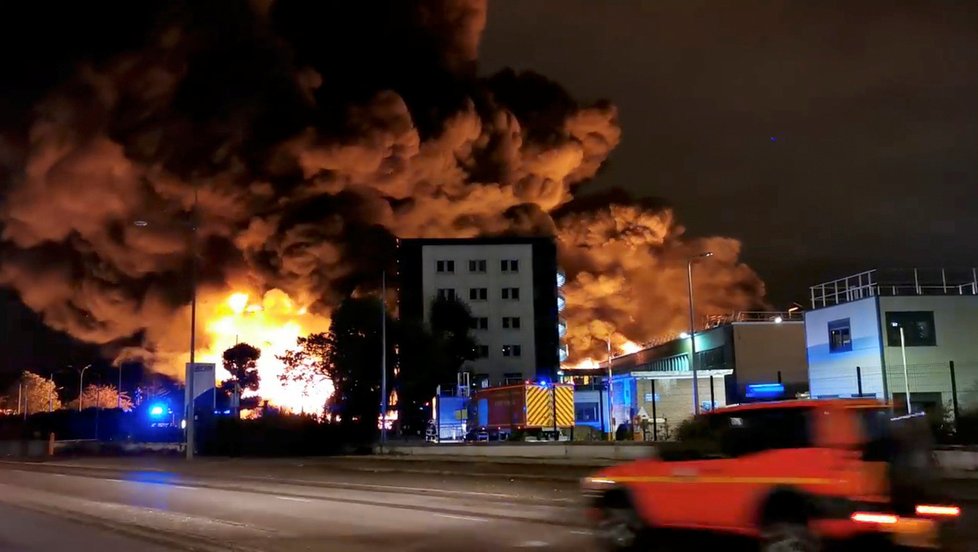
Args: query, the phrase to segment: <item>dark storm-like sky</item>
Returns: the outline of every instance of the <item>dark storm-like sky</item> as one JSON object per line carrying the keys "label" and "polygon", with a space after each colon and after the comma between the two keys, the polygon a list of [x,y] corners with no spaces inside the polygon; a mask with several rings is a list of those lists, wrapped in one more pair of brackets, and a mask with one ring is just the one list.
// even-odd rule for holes
{"label": "dark storm-like sky", "polygon": [[637,195],[659,196],[672,203],[689,234],[725,234],[743,240],[745,259],[766,279],[770,299],[777,306],[806,297],[808,285],[856,271],[885,266],[972,266],[978,263],[975,238],[978,233],[978,1],[859,2],[635,0],[535,0],[493,2],[481,50],[481,70],[488,74],[504,66],[538,71],[559,82],[581,100],[608,98],[619,107],[624,139],[594,187],[620,186]]}

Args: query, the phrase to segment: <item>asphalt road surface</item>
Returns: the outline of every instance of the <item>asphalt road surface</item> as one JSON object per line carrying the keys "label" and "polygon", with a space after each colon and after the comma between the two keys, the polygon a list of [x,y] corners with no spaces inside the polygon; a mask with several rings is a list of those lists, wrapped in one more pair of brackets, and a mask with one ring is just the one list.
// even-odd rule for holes
{"label": "asphalt road surface", "polygon": [[[132,459],[29,463],[0,462],[0,552],[15,551],[199,550],[288,551],[440,550],[469,552],[532,549],[559,551],[595,550],[593,539],[583,521],[574,480],[590,469],[582,466],[510,466],[495,464],[450,465],[430,462],[400,462],[365,459],[251,461],[202,460],[189,464],[180,460]],[[961,550],[978,550],[978,505],[965,508],[968,516],[955,538]],[[954,485],[966,501],[978,498],[978,483],[960,482]]]}
{"label": "asphalt road surface", "polygon": [[[196,470],[176,471],[140,465],[129,467],[84,462],[76,464],[0,464],[0,518],[11,512],[9,520],[0,521],[0,550],[155,550],[114,544],[108,539],[144,540],[159,549],[271,551],[449,550],[468,551],[515,550],[534,548],[553,550],[590,550],[591,538],[580,522],[580,512],[570,483],[514,481],[498,476],[493,482],[429,474],[317,469],[313,474],[287,468],[264,469],[251,466],[207,464]],[[49,523],[52,528],[66,527],[71,530],[39,530]]]}

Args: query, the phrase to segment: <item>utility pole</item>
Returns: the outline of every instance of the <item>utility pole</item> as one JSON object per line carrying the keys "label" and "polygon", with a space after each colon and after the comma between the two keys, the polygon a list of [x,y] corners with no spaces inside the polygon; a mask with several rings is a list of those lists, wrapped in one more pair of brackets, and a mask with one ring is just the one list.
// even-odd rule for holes
{"label": "utility pole", "polygon": [[49,413],[53,412],[53,397],[56,392],[53,379],[53,372],[49,375],[49,379],[52,388],[49,392]]}
{"label": "utility pole", "polygon": [[118,372],[117,403],[117,408],[121,410],[122,408],[122,401],[121,397],[122,393],[122,364],[120,361]]}
{"label": "utility pole", "polygon": [[387,440],[387,409],[388,405],[387,382],[386,364],[387,360],[386,317],[386,269],[382,274],[382,286],[381,303],[382,307],[381,334],[382,339],[381,372],[381,452]]}
{"label": "utility pole", "polygon": [[189,368],[187,372],[185,408],[186,426],[186,460],[193,460],[195,453],[195,392],[194,388],[195,370],[196,324],[197,292],[197,223],[198,191],[195,184],[194,191],[194,201],[191,213],[191,290],[192,294],[191,303],[191,324],[190,335]]}

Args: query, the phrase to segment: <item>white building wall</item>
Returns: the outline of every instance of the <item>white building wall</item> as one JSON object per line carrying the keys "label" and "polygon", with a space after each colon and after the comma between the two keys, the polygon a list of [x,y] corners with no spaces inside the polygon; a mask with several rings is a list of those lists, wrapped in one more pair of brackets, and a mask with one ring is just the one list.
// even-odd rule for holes
{"label": "white building wall", "polygon": [[[488,330],[472,330],[479,343],[489,347],[489,357],[469,363],[474,374],[489,374],[491,385],[501,385],[506,373],[520,373],[524,379],[533,379],[537,373],[534,326],[532,245],[528,244],[471,244],[467,245],[422,245],[422,283],[425,324],[429,323],[431,302],[436,298],[438,289],[454,289],[458,298],[469,306],[473,317],[488,317]],[[521,345],[521,357],[503,357],[503,345]],[[454,273],[437,273],[437,261],[454,260]],[[486,273],[469,272],[469,260],[486,260]],[[518,260],[518,273],[504,273],[500,267],[503,260]],[[488,288],[487,300],[470,300],[470,288]],[[517,329],[503,329],[502,317],[519,317],[521,328]],[[502,299],[502,288],[520,288],[519,300]]]}
{"label": "white building wall", "polygon": [[[827,397],[831,396],[848,397],[858,394],[856,371],[857,366],[861,368],[863,394],[875,393],[881,399],[884,393],[881,368],[880,329],[877,317],[876,298],[867,298],[861,300],[811,311],[805,313],[805,330],[810,392],[812,397]],[[829,323],[849,318],[852,350],[843,352],[831,352],[829,345]]]}
{"label": "white building wall", "polygon": [[880,329],[884,334],[883,344],[890,394],[897,394],[904,401],[906,387],[900,346],[890,346],[886,337],[886,312],[927,311],[933,312],[936,346],[914,346],[906,348],[911,397],[918,393],[941,393],[944,405],[951,404],[951,386],[949,362],[954,360],[959,401],[962,409],[978,407],[978,296],[901,296],[880,298]]}

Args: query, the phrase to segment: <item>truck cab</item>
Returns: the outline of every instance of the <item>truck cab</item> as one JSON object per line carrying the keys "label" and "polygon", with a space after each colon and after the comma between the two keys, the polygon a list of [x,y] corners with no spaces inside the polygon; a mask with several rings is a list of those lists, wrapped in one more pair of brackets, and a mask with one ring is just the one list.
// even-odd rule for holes
{"label": "truck cab", "polygon": [[741,535],[760,540],[762,550],[818,551],[826,542],[865,539],[915,548],[938,548],[941,524],[958,516],[960,510],[935,494],[937,471],[932,460],[928,428],[920,416],[894,418],[886,404],[872,400],[800,400],[733,406],[695,418],[685,428],[680,442],[663,444],[652,457],[604,469],[583,482],[589,513],[607,550],[636,550],[645,548],[658,529],[700,530]]}

